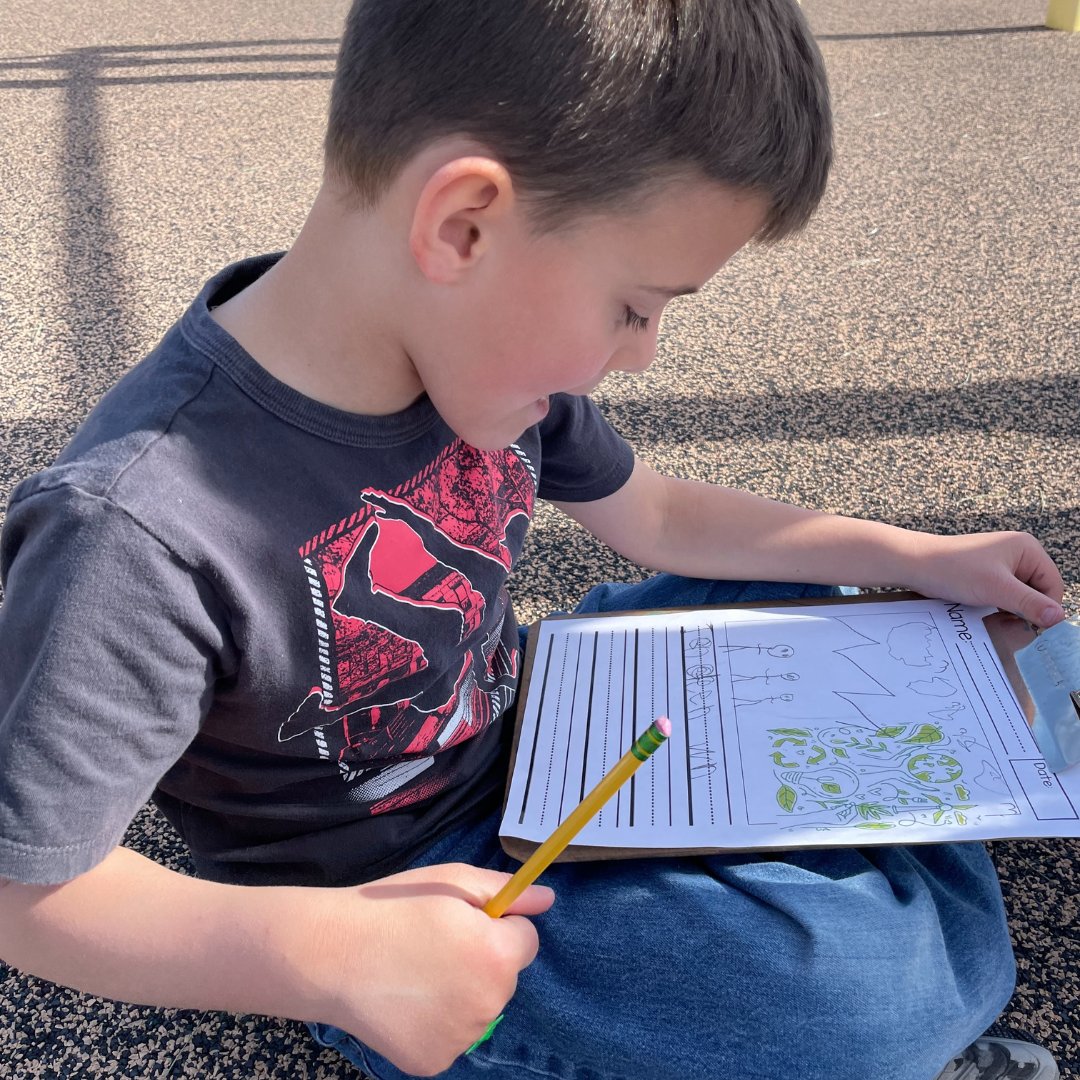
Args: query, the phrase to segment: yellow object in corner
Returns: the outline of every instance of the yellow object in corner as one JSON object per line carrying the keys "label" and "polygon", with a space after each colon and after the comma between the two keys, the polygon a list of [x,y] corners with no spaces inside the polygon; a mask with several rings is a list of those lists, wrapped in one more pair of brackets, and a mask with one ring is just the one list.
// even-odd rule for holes
{"label": "yellow object in corner", "polygon": [[1049,5],[1046,17],[1046,24],[1049,28],[1073,32],[1080,32],[1080,0],[1049,0]]}

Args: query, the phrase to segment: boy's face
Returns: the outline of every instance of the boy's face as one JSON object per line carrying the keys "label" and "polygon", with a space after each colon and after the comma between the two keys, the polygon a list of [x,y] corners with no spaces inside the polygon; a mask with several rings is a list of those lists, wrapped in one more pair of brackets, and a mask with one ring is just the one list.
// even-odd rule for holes
{"label": "boy's face", "polygon": [[562,231],[538,235],[531,232],[518,205],[512,221],[503,220],[465,282],[439,291],[436,308],[423,320],[431,337],[427,347],[411,351],[416,372],[443,419],[463,440],[481,449],[503,449],[546,415],[549,396],[558,392],[588,394],[611,370],[644,371],[654,360],[660,314],[673,295],[699,289],[761,228],[765,212],[765,201],[706,181],[672,181],[629,213],[587,217]]}

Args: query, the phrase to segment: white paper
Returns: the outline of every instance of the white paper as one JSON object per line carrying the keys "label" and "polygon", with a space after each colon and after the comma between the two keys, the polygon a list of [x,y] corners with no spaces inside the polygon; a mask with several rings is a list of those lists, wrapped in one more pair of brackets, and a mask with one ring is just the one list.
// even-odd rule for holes
{"label": "white paper", "polygon": [[688,612],[548,620],[541,624],[501,834],[538,842],[546,838],[659,714],[670,718],[673,735],[628,781],[574,841],[579,845],[639,848],[777,848],[1080,835],[1080,767],[1055,775],[1046,766],[983,625],[987,610],[925,599],[829,606]]}

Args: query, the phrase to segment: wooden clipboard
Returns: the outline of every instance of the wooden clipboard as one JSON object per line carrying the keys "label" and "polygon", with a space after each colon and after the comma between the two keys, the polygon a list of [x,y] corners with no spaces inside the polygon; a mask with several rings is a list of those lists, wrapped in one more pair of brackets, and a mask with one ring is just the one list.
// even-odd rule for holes
{"label": "wooden clipboard", "polygon": [[[521,678],[514,709],[514,726],[510,762],[502,803],[502,814],[505,814],[521,735],[523,707],[529,693],[541,622],[594,619],[700,611],[769,609],[791,607],[851,606],[869,603],[879,604],[894,601],[926,600],[921,594],[910,591],[892,591],[833,597],[814,597],[727,604],[717,607],[690,607],[576,614],[572,613],[551,615],[530,624]],[[1006,675],[1029,725],[1034,719],[1034,705],[1015,660],[1015,652],[1035,639],[1036,631],[1028,622],[1007,612],[998,611],[984,618],[983,622]],[[572,844],[554,861],[559,862],[578,862],[638,858],[672,857],[742,851],[789,850],[781,845],[774,848],[724,848],[720,847],[670,848],[629,848]],[[506,853],[523,862],[539,846],[538,842],[500,834],[500,843]]]}

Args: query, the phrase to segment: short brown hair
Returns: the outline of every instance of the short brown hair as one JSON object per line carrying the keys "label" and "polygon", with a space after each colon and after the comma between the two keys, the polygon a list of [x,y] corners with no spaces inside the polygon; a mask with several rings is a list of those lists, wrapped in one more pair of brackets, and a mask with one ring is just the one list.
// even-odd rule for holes
{"label": "short brown hair", "polygon": [[795,0],[353,0],[340,49],[325,142],[327,167],[349,185],[363,205],[372,206],[405,163],[430,141],[448,135],[468,135],[489,149],[506,167],[529,200],[537,228],[555,228],[585,212],[611,210],[662,178],[687,173],[764,195],[770,205],[759,239],[776,240],[804,226],[823,194],[831,158],[832,129],[827,84],[821,57]]}

